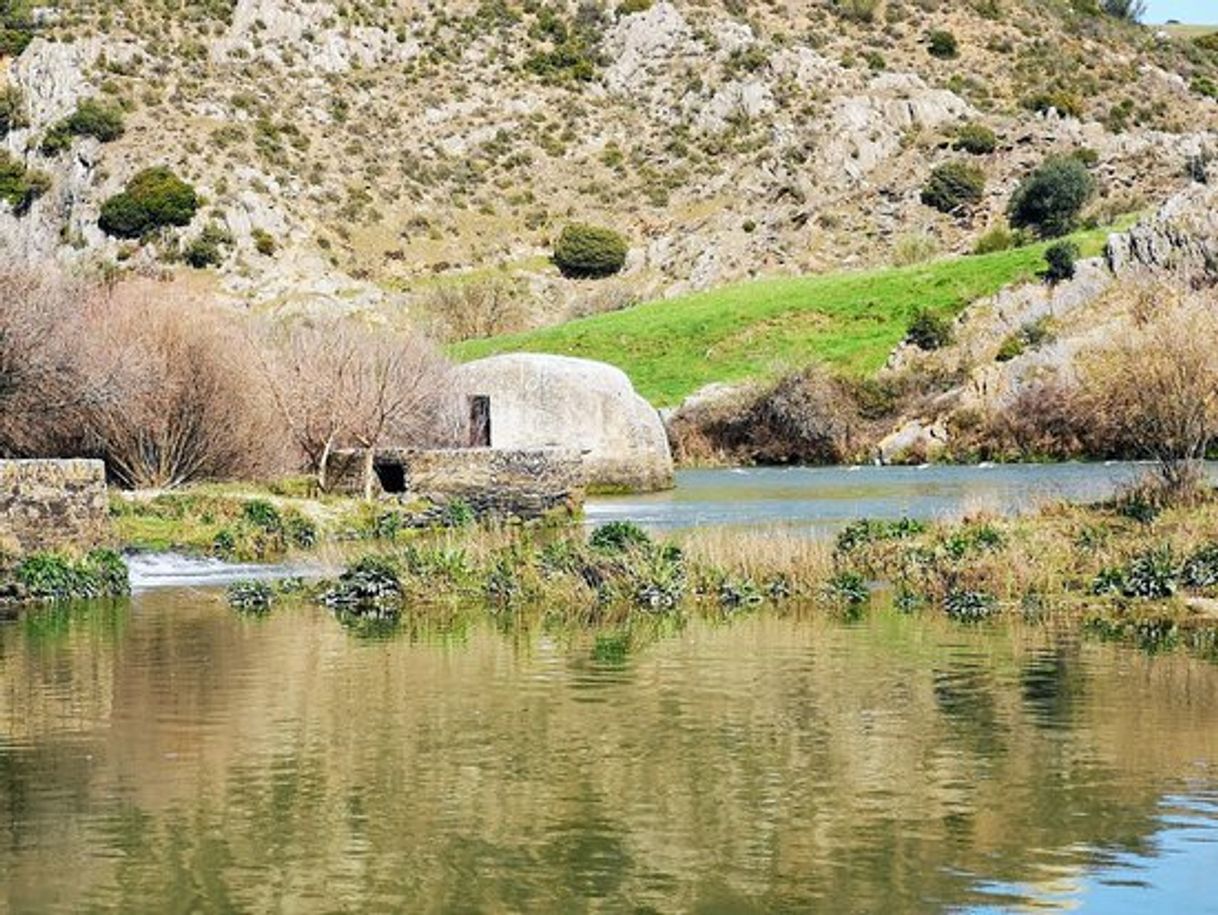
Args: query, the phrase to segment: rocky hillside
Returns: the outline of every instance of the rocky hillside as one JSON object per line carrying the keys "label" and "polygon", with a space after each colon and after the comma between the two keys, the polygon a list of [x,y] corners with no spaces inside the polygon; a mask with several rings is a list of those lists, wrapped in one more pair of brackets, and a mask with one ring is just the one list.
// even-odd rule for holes
{"label": "rocky hillside", "polygon": [[[538,0],[305,2],[301,0],[71,0],[25,13],[8,0],[7,87],[0,83],[0,182],[18,186],[0,206],[0,245],[32,260],[53,257],[142,271],[173,271],[255,307],[391,301],[423,313],[445,308],[445,290],[494,285],[479,333],[555,319],[764,272],[803,272],[967,249],[1001,216],[1010,191],[1029,168],[1054,151],[1084,151],[1101,184],[1095,218],[1156,204],[1186,182],[1186,161],[1201,154],[1218,119],[1218,51],[1212,43],[1162,34],[1052,0],[849,0],[542,2]],[[132,240],[99,229],[100,206],[141,169],[165,164],[194,187],[203,203],[187,225]],[[548,262],[553,238],[571,220],[611,226],[628,236],[632,250],[623,276],[595,282],[563,280]],[[987,182],[982,199],[967,210],[945,215],[921,203],[921,188],[934,166],[963,157],[983,168]],[[993,150],[955,148],[964,125],[987,126],[997,138]],[[82,105],[121,114],[120,125],[78,116]],[[201,268],[184,267],[179,254],[202,236]]]}

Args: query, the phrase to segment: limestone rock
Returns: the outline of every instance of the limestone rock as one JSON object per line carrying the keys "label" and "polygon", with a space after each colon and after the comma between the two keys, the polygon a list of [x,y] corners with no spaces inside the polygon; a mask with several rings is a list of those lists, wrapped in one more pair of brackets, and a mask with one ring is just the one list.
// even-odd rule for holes
{"label": "limestone rock", "polygon": [[468,398],[481,395],[490,397],[491,447],[498,449],[568,448],[584,452],[585,484],[593,486],[619,487],[635,491],[652,491],[673,486],[673,464],[665,429],[657,411],[635,392],[626,374],[611,365],[587,360],[542,354],[508,354],[469,363],[453,371],[458,410],[468,414]]}
{"label": "limestone rock", "polygon": [[1152,217],[1141,222],[1126,233],[1114,235],[1108,241],[1106,255],[1110,269],[1118,277],[1139,273],[1152,272],[1186,275],[1196,280],[1218,278],[1218,187],[1197,184],[1175,195]]}

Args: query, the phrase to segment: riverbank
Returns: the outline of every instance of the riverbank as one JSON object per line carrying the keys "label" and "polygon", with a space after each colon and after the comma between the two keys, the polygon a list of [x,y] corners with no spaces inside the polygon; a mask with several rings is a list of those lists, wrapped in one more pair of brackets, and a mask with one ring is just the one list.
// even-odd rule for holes
{"label": "riverbank", "polygon": [[903,613],[932,613],[970,624],[1015,617],[1031,622],[1071,622],[1098,635],[1156,649],[1179,645],[1218,659],[1218,502],[1210,497],[1189,506],[1159,509],[1136,495],[1086,507],[1057,503],[1028,516],[1008,517],[979,513],[951,523],[909,519],[854,522],[829,543],[792,532],[707,530],[656,538],[629,522],[611,522],[591,533],[558,530],[543,538],[506,530],[451,533],[418,543],[369,551],[349,564],[342,576],[307,585],[294,581],[284,590],[262,582],[239,583],[228,590],[230,602],[240,610],[265,614],[277,604],[305,600],[329,607],[345,625],[393,629],[402,619],[432,619],[468,612],[604,628],[693,614],[733,615],[759,608],[810,607],[854,619],[888,603]]}

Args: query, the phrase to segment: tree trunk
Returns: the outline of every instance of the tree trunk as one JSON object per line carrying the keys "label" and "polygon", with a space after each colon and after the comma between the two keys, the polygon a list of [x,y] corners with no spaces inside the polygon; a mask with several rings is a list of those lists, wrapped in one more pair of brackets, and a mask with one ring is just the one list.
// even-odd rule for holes
{"label": "tree trunk", "polygon": [[328,464],[332,448],[333,438],[329,436],[325,441],[318,463],[317,472],[317,484],[321,493],[326,493],[328,490],[327,480]]}
{"label": "tree trunk", "polygon": [[367,503],[373,501],[374,448],[368,447],[366,450],[364,464],[364,499]]}

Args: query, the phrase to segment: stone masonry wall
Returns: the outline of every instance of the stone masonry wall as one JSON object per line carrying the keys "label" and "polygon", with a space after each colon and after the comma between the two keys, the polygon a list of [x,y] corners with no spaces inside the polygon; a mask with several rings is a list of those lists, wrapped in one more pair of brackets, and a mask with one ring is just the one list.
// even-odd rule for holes
{"label": "stone masonry wall", "polygon": [[[404,488],[402,493],[389,493],[381,486],[379,477],[374,478],[374,493],[379,497],[396,496],[425,499],[444,504],[458,499],[470,506],[478,517],[501,517],[536,518],[556,508],[575,505],[582,500],[582,457],[578,452],[560,449],[510,450],[482,448],[443,450],[384,449],[376,451],[375,462],[378,466],[397,466],[402,469]],[[336,454],[332,459],[329,489],[333,491],[356,496],[363,494],[364,451],[347,451]]]}
{"label": "stone masonry wall", "polygon": [[10,461],[0,461],[0,550],[20,553],[68,547],[91,548],[105,541],[109,533],[108,506],[104,464],[100,461],[78,460],[44,460]]}

